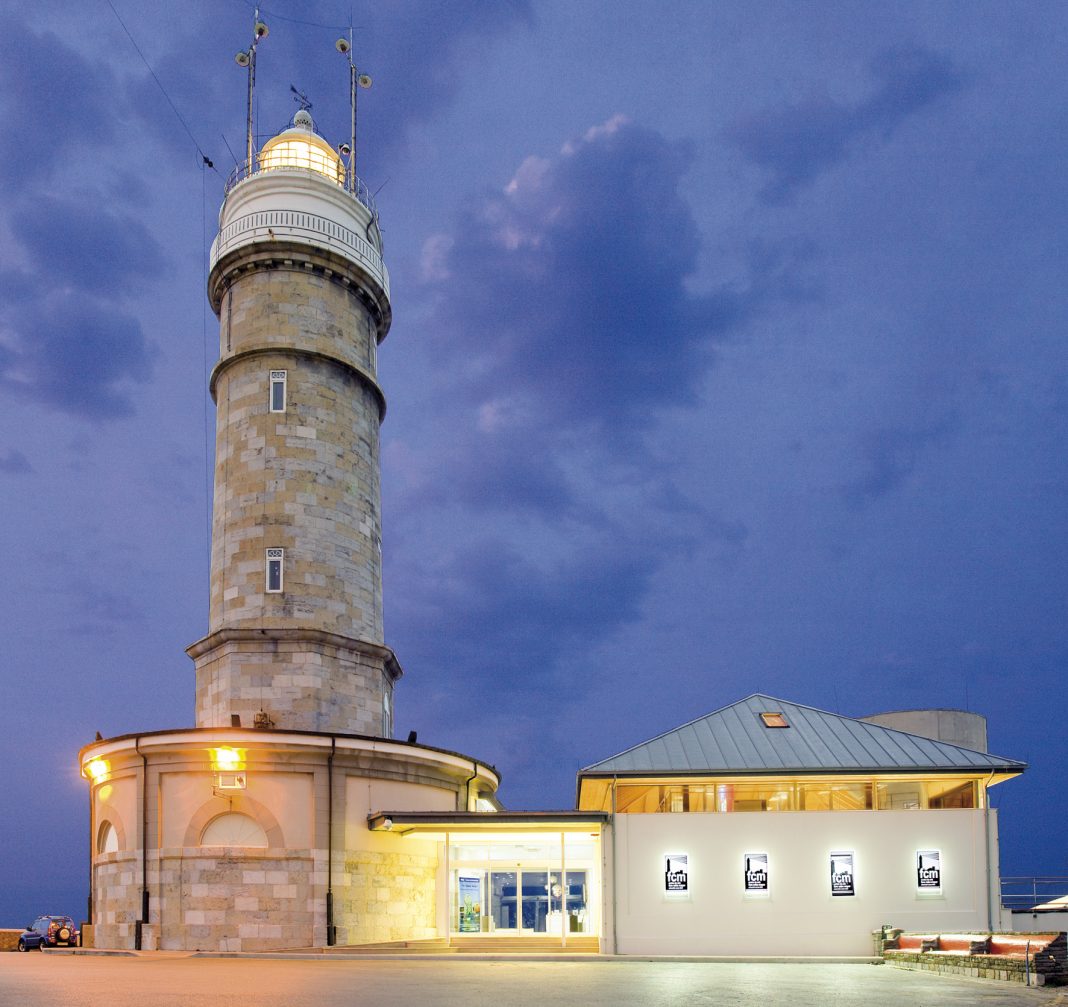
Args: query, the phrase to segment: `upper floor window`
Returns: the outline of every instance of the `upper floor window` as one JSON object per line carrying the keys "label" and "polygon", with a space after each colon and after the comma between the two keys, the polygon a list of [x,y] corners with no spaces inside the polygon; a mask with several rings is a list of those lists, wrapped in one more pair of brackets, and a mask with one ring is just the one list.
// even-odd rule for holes
{"label": "upper floor window", "polygon": [[286,409],[286,400],[287,370],[270,370],[270,384],[269,407],[270,411],[276,413],[284,413]]}
{"label": "upper floor window", "polygon": [[373,321],[369,318],[367,319],[368,341],[368,362],[371,373],[375,375],[377,368],[377,330]]}
{"label": "upper floor window", "polygon": [[979,781],[959,778],[951,779],[920,778],[876,779],[854,777],[837,779],[751,779],[711,780],[705,782],[621,783],[617,785],[615,810],[619,813],[677,813],[684,812],[725,813],[744,812],[837,811],[971,809],[983,807],[985,797]]}
{"label": "upper floor window", "polygon": [[266,549],[266,593],[282,593],[284,580],[284,548],[271,547]]}

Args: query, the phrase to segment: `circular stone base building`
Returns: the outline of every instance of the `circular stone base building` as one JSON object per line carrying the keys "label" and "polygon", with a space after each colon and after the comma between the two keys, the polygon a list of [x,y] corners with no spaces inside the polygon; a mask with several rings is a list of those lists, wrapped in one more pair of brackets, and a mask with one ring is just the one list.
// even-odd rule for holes
{"label": "circular stone base building", "polygon": [[492,767],[453,753],[384,739],[283,730],[204,728],[127,736],[97,743],[82,755],[93,789],[92,939],[96,947],[245,951],[432,938],[449,930],[437,891],[439,855],[437,843],[368,828],[369,816],[383,808],[442,813],[487,808],[499,781]]}

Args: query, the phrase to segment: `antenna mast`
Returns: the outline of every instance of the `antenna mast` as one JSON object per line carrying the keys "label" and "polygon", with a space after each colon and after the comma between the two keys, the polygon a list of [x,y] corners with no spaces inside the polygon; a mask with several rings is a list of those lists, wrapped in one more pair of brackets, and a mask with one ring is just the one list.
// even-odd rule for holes
{"label": "antenna mast", "polygon": [[248,69],[247,117],[246,130],[246,172],[251,175],[254,170],[255,142],[253,116],[254,112],[254,92],[257,43],[269,34],[268,26],[261,20],[258,6],[255,10],[253,39],[248,50],[239,51],[234,57],[237,64]]}
{"label": "antenna mast", "polygon": [[372,78],[366,74],[359,73],[352,57],[353,41],[353,29],[350,22],[348,38],[342,37],[336,41],[335,46],[340,53],[347,56],[350,73],[350,94],[351,134],[349,148],[349,166],[347,188],[355,194],[357,187],[356,164],[357,146],[356,142],[357,128],[357,100],[358,88],[369,89],[372,85]]}

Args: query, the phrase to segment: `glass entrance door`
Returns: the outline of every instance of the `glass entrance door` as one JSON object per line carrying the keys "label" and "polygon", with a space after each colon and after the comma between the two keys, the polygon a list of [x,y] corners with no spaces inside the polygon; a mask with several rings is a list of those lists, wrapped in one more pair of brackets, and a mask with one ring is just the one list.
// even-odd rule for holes
{"label": "glass entrance door", "polygon": [[597,935],[600,877],[597,868],[599,848],[594,837],[565,835],[561,836],[506,836],[459,841],[448,846],[450,933],[459,936],[473,934],[554,938],[566,942],[568,935]]}
{"label": "glass entrance door", "polygon": [[489,871],[483,875],[488,893],[488,920],[483,921],[481,914],[482,879],[471,871],[458,871],[454,876],[457,889],[456,905],[459,911],[457,929],[460,933],[477,932],[487,925],[492,932],[508,934],[551,935],[590,932],[590,917],[587,902],[587,871],[566,871],[566,891],[559,871],[531,870]]}
{"label": "glass entrance door", "polygon": [[490,913],[494,931],[518,932],[518,872],[514,871],[489,871]]}

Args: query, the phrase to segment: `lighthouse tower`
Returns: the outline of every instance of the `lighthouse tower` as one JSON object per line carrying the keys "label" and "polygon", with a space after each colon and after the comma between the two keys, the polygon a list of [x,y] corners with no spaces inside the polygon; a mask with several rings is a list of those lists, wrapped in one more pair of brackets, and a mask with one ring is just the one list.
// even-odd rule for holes
{"label": "lighthouse tower", "polygon": [[[229,179],[210,258],[208,295],[220,325],[219,357],[209,379],[218,414],[208,635],[187,649],[195,664],[196,727],[97,738],[78,755],[91,792],[91,860],[86,939],[100,947],[248,951],[440,937],[449,933],[448,854],[440,838],[405,838],[386,814],[469,815],[491,804],[500,779],[492,766],[456,752],[392,738],[393,690],[402,670],[383,640],[379,436],[386,403],[377,379],[377,349],[391,325],[389,286],[375,204],[353,170],[318,133],[304,103],[290,125],[256,151],[250,129],[256,42],[236,60],[249,69],[248,159]],[[353,142],[356,87],[370,83],[349,60]],[[266,37],[267,26],[256,20],[255,41]]]}
{"label": "lighthouse tower", "polygon": [[391,325],[389,286],[374,200],[315,129],[309,111],[300,109],[289,128],[268,141],[250,173],[236,172],[219,215],[219,234],[211,249],[208,295],[220,322],[220,356],[209,380],[217,421],[209,634],[187,650],[196,665],[196,719],[200,728],[239,725],[391,736],[393,685],[402,672],[392,652],[384,646],[382,625],[379,430],[386,402],[376,378],[377,348]]}

